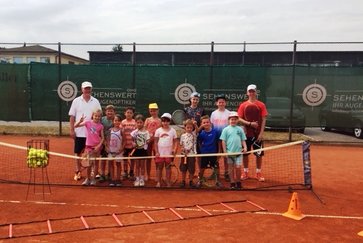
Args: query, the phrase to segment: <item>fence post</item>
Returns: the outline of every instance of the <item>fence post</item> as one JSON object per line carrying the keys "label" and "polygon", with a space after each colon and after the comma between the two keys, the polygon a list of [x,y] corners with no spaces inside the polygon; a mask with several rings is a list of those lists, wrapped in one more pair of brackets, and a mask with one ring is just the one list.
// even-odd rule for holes
{"label": "fence post", "polygon": [[208,88],[213,88],[213,74],[214,76],[213,72],[214,58],[214,41],[212,41],[211,44],[210,62],[209,64],[210,66],[210,87]]}
{"label": "fence post", "polygon": [[[61,67],[61,44],[62,43],[58,42],[58,85],[62,82]],[[59,115],[59,136],[62,136],[62,101],[60,97],[58,97]]]}
{"label": "fence post", "polygon": [[136,87],[136,44],[137,43],[133,42],[133,47],[132,62],[133,69],[132,84],[133,87],[131,88],[135,89]]}
{"label": "fence post", "polygon": [[293,48],[292,63],[292,73],[291,88],[291,92],[290,99],[291,97],[290,106],[290,112],[289,131],[289,140],[291,143],[292,139],[292,136],[293,110],[294,90],[295,82],[295,77],[296,59],[297,42],[298,41],[294,40]]}

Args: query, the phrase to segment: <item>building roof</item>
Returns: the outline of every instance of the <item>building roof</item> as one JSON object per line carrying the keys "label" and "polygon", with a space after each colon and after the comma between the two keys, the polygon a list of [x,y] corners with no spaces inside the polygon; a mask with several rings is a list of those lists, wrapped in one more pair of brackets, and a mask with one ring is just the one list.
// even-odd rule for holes
{"label": "building roof", "polygon": [[[38,54],[46,53],[51,54],[57,54],[58,52],[59,51],[49,48],[39,45],[33,45],[31,46],[26,46],[11,48],[0,48],[0,54],[14,53],[29,54],[27,53]],[[88,60],[72,55],[62,52],[60,53],[64,56],[66,56],[78,59],[82,61],[88,62]]]}

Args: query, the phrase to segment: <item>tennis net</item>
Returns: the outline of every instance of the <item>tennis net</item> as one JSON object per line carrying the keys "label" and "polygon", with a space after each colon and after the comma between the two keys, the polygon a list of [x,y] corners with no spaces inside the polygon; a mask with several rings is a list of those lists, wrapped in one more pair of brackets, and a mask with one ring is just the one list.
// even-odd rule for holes
{"label": "tennis net", "polygon": [[[263,149],[251,151],[249,158],[249,166],[250,178],[242,181],[243,188],[252,190],[261,189],[312,189],[310,153],[310,143],[306,141],[296,141],[296,142],[277,144],[270,144]],[[74,182],[73,177],[75,169],[75,160],[82,158],[67,154],[56,153],[51,151],[51,141],[42,142],[40,146],[32,140],[27,142],[27,146],[21,146],[3,142],[0,142],[0,162],[1,166],[0,175],[0,182],[5,183],[15,183],[30,184],[32,174],[35,183],[39,183],[44,172],[48,178],[51,185],[72,185],[77,186],[82,184],[82,180]],[[254,152],[264,151],[262,166],[262,172],[265,178],[264,183],[255,179],[256,166]],[[220,181],[223,186],[218,189],[229,189],[229,182],[223,179],[224,170],[223,161],[219,159],[220,169]],[[148,188],[155,187],[155,163],[152,161],[152,170],[150,180],[146,182],[145,187]],[[130,163],[135,157],[123,158],[114,158],[114,163]],[[179,170],[179,163],[183,163],[184,155],[177,155],[174,161]],[[129,179],[122,181],[122,187],[133,187],[133,181]],[[181,171],[171,187],[178,188],[181,181]],[[44,153],[46,153],[46,157],[38,166],[36,157],[45,157]],[[110,186],[107,182],[97,183],[97,186]],[[97,158],[96,161],[105,160],[110,160],[110,158]],[[198,163],[196,163],[196,176],[198,173]],[[216,156],[222,156],[227,154],[212,154]],[[201,157],[207,155],[195,155],[195,157]],[[86,176],[86,169],[81,173]],[[31,165],[32,157],[35,157],[33,163]],[[203,187],[206,188],[216,188],[214,187]]]}

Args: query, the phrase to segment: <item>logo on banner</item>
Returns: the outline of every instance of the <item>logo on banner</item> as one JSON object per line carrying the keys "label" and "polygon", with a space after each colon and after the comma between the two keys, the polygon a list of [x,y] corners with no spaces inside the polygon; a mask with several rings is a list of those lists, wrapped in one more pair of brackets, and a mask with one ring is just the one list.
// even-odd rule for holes
{"label": "logo on banner", "polygon": [[324,86],[314,83],[314,84],[307,85],[303,91],[302,97],[304,102],[308,105],[311,106],[318,106],[322,104],[325,100],[327,96],[327,92]]}
{"label": "logo on banner", "polygon": [[185,105],[189,104],[190,95],[194,92],[196,92],[196,90],[194,86],[188,83],[184,83],[177,86],[177,88],[175,90],[174,95],[177,102],[183,105]]}
{"label": "logo on banner", "polygon": [[78,93],[77,87],[72,81],[66,80],[67,81],[62,81],[59,85],[57,91],[59,97],[64,101],[72,101],[77,95],[77,91]]}

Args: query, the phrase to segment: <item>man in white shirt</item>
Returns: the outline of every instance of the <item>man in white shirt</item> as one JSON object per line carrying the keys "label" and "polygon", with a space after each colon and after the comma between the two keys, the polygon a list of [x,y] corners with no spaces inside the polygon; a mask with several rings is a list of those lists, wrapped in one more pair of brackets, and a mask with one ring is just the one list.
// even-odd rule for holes
{"label": "man in white shirt", "polygon": [[[91,120],[93,112],[101,108],[99,101],[91,95],[92,91],[92,82],[84,81],[81,86],[82,95],[81,95],[73,100],[71,107],[69,111],[70,121],[70,135],[74,140],[74,152],[77,156],[81,156],[85,147],[86,139],[86,129],[84,126],[76,128],[74,126],[76,122],[80,120],[83,115],[85,120]],[[77,181],[81,179],[80,166],[80,160],[76,160],[76,165],[74,179]]]}

